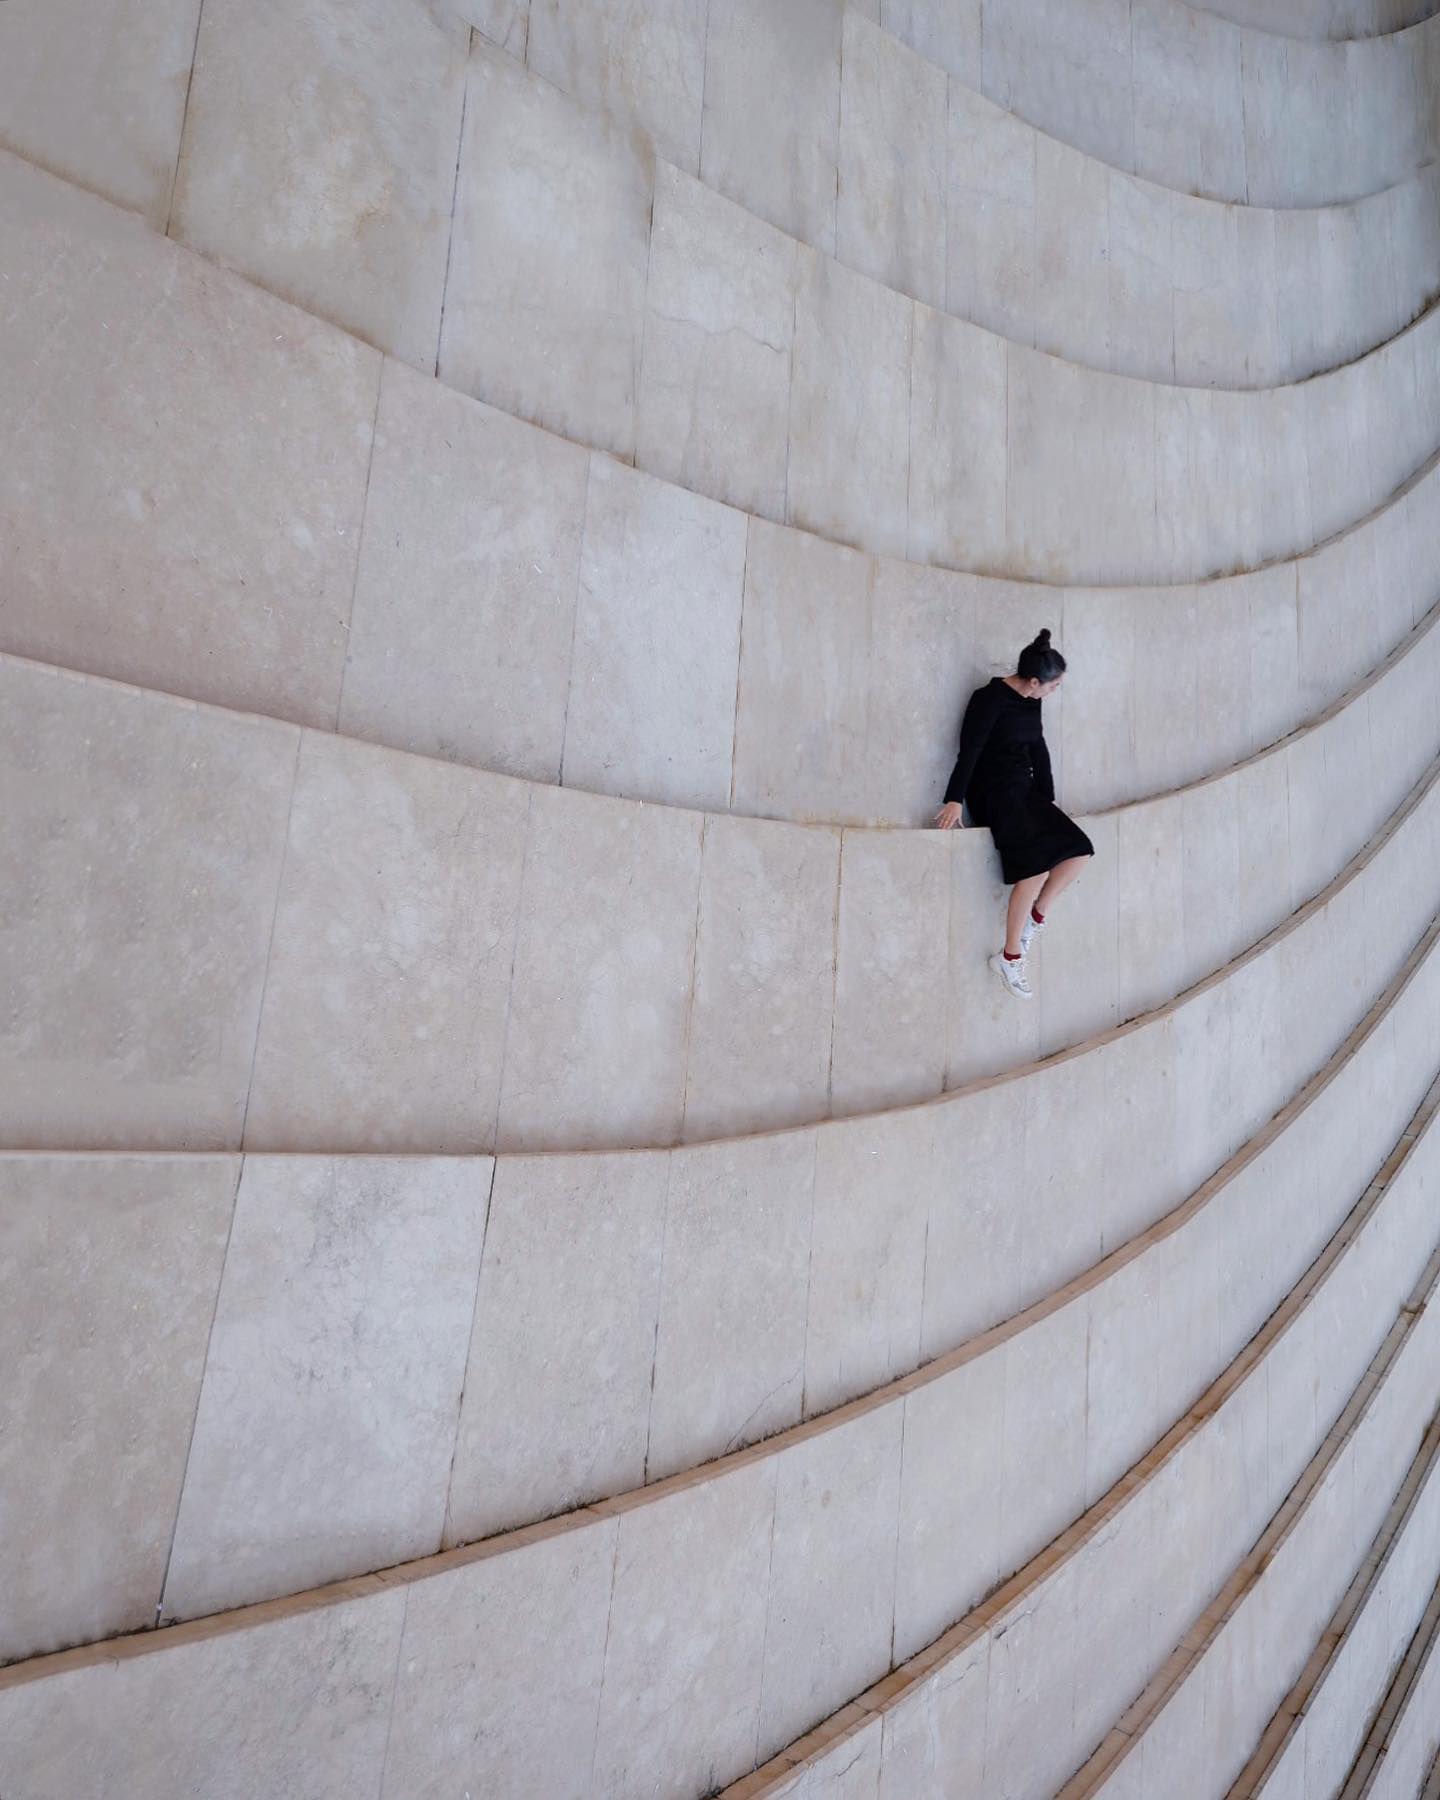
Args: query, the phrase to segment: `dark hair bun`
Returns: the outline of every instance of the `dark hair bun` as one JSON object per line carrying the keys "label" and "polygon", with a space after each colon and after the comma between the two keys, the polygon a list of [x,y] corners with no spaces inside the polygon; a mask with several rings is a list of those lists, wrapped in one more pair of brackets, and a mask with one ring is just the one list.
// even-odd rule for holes
{"label": "dark hair bun", "polygon": [[1050,629],[1046,628],[1040,630],[1033,641],[1034,647],[1044,650],[1050,648],[1052,635]]}

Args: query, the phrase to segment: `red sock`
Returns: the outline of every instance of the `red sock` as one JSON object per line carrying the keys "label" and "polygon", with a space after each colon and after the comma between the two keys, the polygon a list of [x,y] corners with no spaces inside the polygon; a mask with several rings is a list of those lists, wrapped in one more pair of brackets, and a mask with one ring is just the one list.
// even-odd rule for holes
{"label": "red sock", "polygon": [[1045,919],[1045,915],[1041,914],[1038,909],[1032,906],[1031,913],[1031,918],[1037,926],[1043,926]]}
{"label": "red sock", "polygon": [[1003,960],[1010,961],[1022,960],[1022,953],[1011,953],[1006,950],[1002,950]]}

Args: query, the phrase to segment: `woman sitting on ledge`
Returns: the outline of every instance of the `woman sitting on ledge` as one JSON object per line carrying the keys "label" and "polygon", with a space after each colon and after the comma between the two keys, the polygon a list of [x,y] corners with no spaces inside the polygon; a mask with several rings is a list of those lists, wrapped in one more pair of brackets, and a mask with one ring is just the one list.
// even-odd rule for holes
{"label": "woman sitting on ledge", "polygon": [[1057,690],[1066,669],[1065,658],[1051,646],[1051,632],[1044,630],[1019,654],[1017,673],[995,678],[972,694],[962,720],[958,758],[936,821],[941,830],[961,827],[966,802],[976,825],[988,826],[1001,859],[1004,879],[1011,887],[1004,950],[989,961],[1012,996],[1028,1000],[1034,994],[1026,976],[1026,958],[1035,934],[1044,927],[1052,903],[1073,882],[1095,849],[1085,833],[1055,804],[1053,776],[1041,720],[1042,701]]}

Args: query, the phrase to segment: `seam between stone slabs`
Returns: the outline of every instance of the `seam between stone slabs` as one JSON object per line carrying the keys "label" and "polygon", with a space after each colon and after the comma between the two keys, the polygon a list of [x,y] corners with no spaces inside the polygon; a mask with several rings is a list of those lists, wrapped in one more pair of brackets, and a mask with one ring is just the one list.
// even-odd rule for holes
{"label": "seam between stone slabs", "polygon": [[447,1471],[441,1523],[441,1544],[446,1543],[450,1537],[454,1471],[458,1456],[465,1395],[469,1381],[471,1354],[480,1308],[480,1297],[489,1227],[493,1213],[494,1193],[498,1169],[498,1160],[492,1154],[476,1263],[476,1276],[470,1325],[466,1343],[465,1364],[461,1372],[461,1381],[456,1406],[452,1452]]}
{"label": "seam between stone slabs", "polygon": [[[1231,960],[1160,1004],[1067,1047],[1002,1072],[977,1077],[953,1089],[888,1108],[872,1108],[846,1115],[846,1120],[813,1119],[793,1124],[734,1132],[714,1138],[679,1140],[670,1144],[632,1145],[623,1148],[664,1150],[708,1144],[756,1140],[832,1123],[843,1123],[865,1118],[891,1117],[949,1103],[959,1097],[1003,1084],[1024,1079],[1038,1070],[1093,1051],[1167,1018],[1227,981],[1302,926],[1362,874],[1391,841],[1406,821],[1440,782],[1440,755],[1427,765],[1414,785],[1355,855],[1319,891]],[[188,700],[101,676],[96,676],[0,652],[0,672],[9,664],[25,667],[52,679],[97,686],[192,711],[216,712],[228,716],[244,718],[267,729],[297,730],[301,735],[296,758],[303,752],[304,736],[315,728],[288,726],[269,717],[216,706],[211,703]],[[534,791],[549,785],[483,771],[477,773],[487,780],[516,783],[527,788],[533,806]],[[1234,767],[1239,770],[1278,751],[1289,741],[1288,737]],[[581,1152],[527,1148],[526,1154],[585,1154]],[[792,829],[835,831],[836,827],[795,824]],[[36,1153],[36,1146],[10,1146],[11,1153]],[[1365,689],[1384,674],[1384,665],[1364,683]],[[1440,603],[1436,603],[1427,632],[1440,617]],[[414,752],[386,750],[384,754],[400,757],[414,756]],[[262,993],[261,1020],[257,1020],[256,1050],[258,1054],[259,1030],[264,1014]],[[1116,813],[1145,802],[1131,802],[1111,810]],[[1218,774],[1193,785],[1199,787],[1220,778]],[[527,810],[526,843],[528,852],[530,815]],[[333,739],[335,734],[315,731],[316,736]],[[1390,655],[1392,659],[1404,654],[1404,645]],[[628,800],[624,804],[639,807],[646,803]],[[278,904],[276,915],[272,915],[272,945]],[[703,820],[716,815],[701,814],[694,814]],[[594,1154],[615,1154],[614,1148]],[[245,1148],[242,1125],[242,1143],[231,1148]],[[685,813],[692,809],[674,808],[674,812]],[[284,857],[282,853],[281,881],[284,873]],[[432,762],[438,759],[421,757],[421,761]],[[502,1069],[501,1090],[502,1102],[504,1085]],[[522,885],[520,905],[524,906]],[[277,896],[282,890],[277,880]],[[326,1153],[314,1149],[309,1154]],[[497,1103],[497,1122],[501,1110]],[[1171,790],[1180,794],[1189,790]],[[507,1000],[507,1033],[509,1015]]]}
{"label": "seam between stone slabs", "polygon": [[[1226,1800],[1252,1800],[1279,1765],[1280,1759],[1312,1707],[1371,1602],[1440,1461],[1440,1418],[1439,1414],[1428,1426],[1415,1456],[1373,1540],[1300,1673],[1266,1725],[1256,1751],[1227,1791]],[[1392,1681],[1403,1668],[1403,1656],[1392,1673]],[[1389,1682],[1381,1698],[1381,1709],[1392,1687]]]}
{"label": "seam between stone slabs", "polygon": [[372,415],[365,476],[355,535],[355,549],[348,605],[345,618],[340,621],[344,635],[343,654],[336,693],[333,730],[340,735],[345,691],[351,659],[351,644],[356,602],[364,557],[365,542],[370,523],[369,508],[378,433],[378,425],[386,376],[387,358],[382,352],[377,373],[375,403]]}
{"label": "seam between stone slabs", "polygon": [[1394,1729],[1407,1712],[1413,1693],[1431,1661],[1440,1651],[1440,1580],[1437,1580],[1421,1617],[1375,1713],[1369,1729],[1336,1800],[1363,1800],[1371,1793],[1391,1746]]}
{"label": "seam between stone slabs", "polygon": [[[16,1662],[0,1670],[0,1692],[55,1674],[192,1643],[442,1575],[653,1504],[763,1461],[776,1462],[782,1453],[867,1416],[985,1355],[1094,1289],[1150,1247],[1173,1236],[1278,1135],[1279,1121],[1316,1099],[1399,999],[1440,940],[1439,916],[1423,935],[1381,1000],[1281,1114],[1177,1209],[1060,1289],[913,1372],[759,1442],[636,1489],[478,1541],[286,1596],[238,1607],[164,1628],[111,1638]],[[1098,1530],[1238,1388],[1308,1304],[1377,1208],[1390,1184],[1374,1178],[1316,1257],[1255,1334],[1192,1405],[1096,1502],[937,1641],[885,1678],[897,1695],[909,1689],[918,1665],[928,1669],[965,1644]],[[1381,1167],[1401,1169],[1408,1161],[1440,1106],[1439,1076]],[[1409,1334],[1426,1302],[1418,1286],[1386,1341]],[[1432,1259],[1440,1282],[1439,1250]]]}
{"label": "seam between stone slabs", "polygon": [[460,112],[445,262],[440,289],[440,298],[436,322],[435,353],[431,375],[438,381],[444,337],[445,318],[456,233],[461,170],[465,145],[476,30],[471,24],[463,58]]}
{"label": "seam between stone slabs", "polygon": [[171,172],[163,225],[159,227],[161,236],[170,239],[175,203],[184,156],[186,135],[205,4],[205,0],[197,0],[195,25],[175,157]]}
{"label": "seam between stone slabs", "polygon": [[[249,1113],[252,1102],[271,966],[273,958],[279,914],[284,896],[284,880],[287,867],[293,822],[293,813],[304,746],[305,727],[297,727],[298,735],[290,775],[285,822],[266,944],[249,1069],[241,1109],[237,1147],[243,1154],[248,1128]],[[0,671],[8,659],[0,652]]]}
{"label": "seam between stone slabs", "polygon": [[[1372,1216],[1386,1189],[1373,1182],[1321,1255],[1272,1316],[1186,1415],[1109,1491],[1026,1566],[919,1655],[849,1703],[868,1717],[882,1717],[901,1699],[916,1691],[934,1669],[962,1653],[1063,1561],[1093,1537],[1262,1364],[1268,1352],[1321,1287],[1336,1259],[1319,1268],[1343,1233],[1342,1253]],[[1427,1302],[1440,1290],[1440,1251],[1437,1247],[1359,1383],[1258,1541],[1141,1695],[1057,1796],[1057,1800],[1084,1800],[1122,1760],[1262,1574],[1361,1419],[1414,1332]],[[768,1793],[776,1781],[815,1759],[828,1742],[824,1725],[797,1741],[753,1775],[725,1790],[725,1800],[748,1800]],[[1416,1115],[1433,1119],[1440,1090],[1438,1078]]]}

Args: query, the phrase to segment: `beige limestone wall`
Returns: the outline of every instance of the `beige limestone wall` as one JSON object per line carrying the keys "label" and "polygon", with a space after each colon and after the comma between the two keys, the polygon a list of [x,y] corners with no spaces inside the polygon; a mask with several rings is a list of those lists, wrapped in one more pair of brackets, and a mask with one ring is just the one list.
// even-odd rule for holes
{"label": "beige limestone wall", "polygon": [[[1018,1009],[985,968],[1003,909],[997,866],[985,833],[868,835],[662,808],[524,783],[5,658],[5,830],[26,897],[6,930],[5,963],[16,999],[5,1026],[5,1143],[13,1147],[491,1150],[662,1144],[803,1122],[916,1098],[1077,1042],[1163,1001],[1278,925],[1361,848],[1436,753],[1434,625],[1343,707],[1219,780],[1086,820],[1098,860],[1046,939],[1038,1004]],[[88,951],[81,962],[46,894],[85,896]]]}
{"label": "beige limestone wall", "polygon": [[1408,28],[1432,17],[1437,10],[1433,0],[1212,0],[1202,9],[1264,31],[1300,37],[1341,40],[1379,35]]}
{"label": "beige limestone wall", "polygon": [[[1021,1532],[1016,1564],[1119,1476],[1251,1337],[1361,1194],[1431,1078],[1422,1038],[1440,986],[1440,962],[1432,951],[1381,995],[1316,1079],[1210,1181],[1225,1145],[1200,1141],[1143,1183],[1179,1123],[1185,1088],[1178,1072],[1146,1087],[1137,1071],[1235,1022],[1175,1016],[1011,1089],[979,1089],[942,1109],[666,1154],[483,1159],[255,1157],[200,1159],[12,1156],[0,1160],[11,1284],[44,1311],[53,1279],[70,1295],[71,1332],[48,1329],[46,1363],[28,1367],[29,1308],[15,1309],[16,1425],[5,1455],[30,1504],[11,1542],[3,1659],[94,1637],[98,1603],[109,1632],[211,1612],[460,1544],[652,1482],[828,1411],[968,1342],[945,1399],[916,1393],[905,1437],[917,1482],[948,1468],[946,1444],[988,1442],[1009,1415],[1015,1482],[996,1465],[973,1503],[976,1595],[1011,1567],[991,1507]],[[194,1302],[174,1315],[210,1329],[188,1358],[95,1360],[92,1306],[129,1306],[128,1327],[145,1332],[134,1290],[164,1280]],[[950,1539],[905,1506],[897,1646],[903,1657],[952,1621],[936,1612],[936,1566]],[[51,1421],[76,1409],[113,1421],[127,1477],[121,1493],[74,1485],[76,1442],[53,1438]],[[1036,1443],[1049,1471],[1036,1494],[1026,1421],[1046,1419],[1075,1379],[1092,1397],[1086,1431]],[[1104,1215],[1077,1217],[1068,1173],[1085,1132],[1113,1193]],[[135,1234],[92,1251],[95,1230],[144,1193]],[[45,1526],[60,1512],[89,1554],[76,1562]],[[196,1201],[206,1203],[205,1261],[193,1262]],[[1190,1167],[1200,1188],[1194,1204],[1171,1216]],[[1023,1091],[1027,1130],[1015,1141],[1005,1129]],[[1108,1117],[1098,1094],[1125,1093]]]}
{"label": "beige limestone wall", "polygon": [[[928,820],[948,775],[963,700],[1043,624],[1055,630],[1076,671],[1048,725],[1066,800],[1087,812],[1195,780],[1294,729],[1376,665],[1440,595],[1435,470],[1353,530],[1292,564],[1196,587],[1111,589],[1009,583],[862,555],[699,498],[470,402],[144,232],[110,209],[11,162],[7,166],[9,277],[2,294],[4,381],[17,402],[4,417],[0,507],[7,551],[0,648],[506,773],[662,802],[796,819],[915,824]],[[58,270],[67,272],[64,308],[53,305]]]}
{"label": "beige limestone wall", "polygon": [[[881,1406],[856,1411],[635,1503],[592,1509],[479,1554],[440,1559],[317,1597],[318,1604],[238,1615],[219,1630],[132,1641],[120,1654],[0,1675],[0,1772],[29,1800],[32,1766],[76,1794],[95,1792],[97,1771],[133,1766],[222,1794],[232,1764],[324,1795],[384,1768],[384,1792],[481,1782],[492,1792],[617,1790],[659,1778],[688,1788],[741,1772],[889,1665],[897,1514],[927,1486],[913,1464],[926,1438],[919,1426],[900,1435]],[[1361,1460],[1382,1497],[1413,1450],[1412,1426],[1430,1395],[1436,1309],[1405,1303],[1435,1240],[1427,1185],[1413,1171],[1434,1161],[1432,1130],[1359,1210],[1324,1278],[1304,1283],[1208,1408],[1183,1421],[1109,1498],[1108,1509],[1027,1568],[976,1615],[964,1657],[947,1656],[944,1729],[912,1711],[894,1759],[948,1756],[947,1783],[961,1792],[963,1754],[976,1789],[985,1768],[1015,1797],[1049,1792],[1204,1603],[1309,1462],[1319,1495],[1345,1494],[1352,1541],[1366,1541],[1353,1471]],[[1315,1334],[1345,1324],[1310,1399],[1315,1423],[1289,1434],[1275,1427],[1296,1416],[1296,1376],[1314,1370]],[[1205,1495],[1221,1529],[1212,1537],[1176,1532],[1175,1508]],[[1124,1652],[1097,1670],[1091,1648],[1102,1602]],[[1340,1416],[1350,1398],[1347,1433],[1311,1459],[1312,1434]],[[1057,1443],[1044,1415],[1023,1412],[1048,1467]],[[948,1467],[928,1471],[948,1517],[960,1498]],[[728,1703],[698,1713],[676,1704],[699,1683]],[[1144,1360],[1144,1331],[1133,1307],[1124,1312],[1123,1341]],[[999,1466],[1020,1471],[1018,1443],[1002,1428]],[[1076,1706],[1075,1672],[1083,1662],[1095,1686]],[[901,1405],[938,1392],[949,1375],[913,1389]],[[224,1697],[239,1691],[250,1702],[241,1722]],[[1383,1339],[1372,1384],[1362,1383],[1366,1362]],[[1430,1007],[1410,1013],[1406,1050]],[[1340,1523],[1317,1502],[1319,1528]],[[174,1711],[176,1693],[201,1702]]]}

